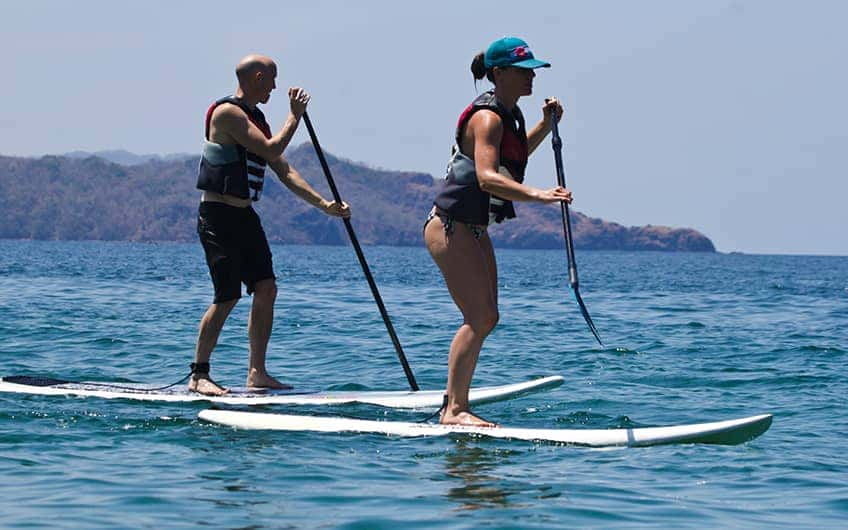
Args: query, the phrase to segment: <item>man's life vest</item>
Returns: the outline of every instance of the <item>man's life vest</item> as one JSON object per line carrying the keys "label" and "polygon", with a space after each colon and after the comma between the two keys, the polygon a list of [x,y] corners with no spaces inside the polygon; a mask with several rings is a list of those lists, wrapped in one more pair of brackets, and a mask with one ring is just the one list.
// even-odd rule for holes
{"label": "man's life vest", "polygon": [[468,224],[487,225],[491,222],[501,222],[516,216],[512,202],[492,195],[482,190],[477,179],[474,160],[461,151],[462,136],[465,126],[475,112],[485,109],[498,113],[503,125],[503,134],[499,148],[501,172],[505,168],[513,180],[523,183],[528,157],[528,149],[524,118],[517,105],[512,112],[499,102],[492,90],[479,95],[461,114],[456,129],[456,141],[442,186],[434,201],[436,206],[457,221]]}
{"label": "man's life vest", "polygon": [[272,138],[270,128],[262,112],[257,108],[251,108],[241,99],[234,96],[228,96],[215,101],[209,108],[206,115],[205,140],[201,158],[197,182],[198,189],[229,195],[243,199],[259,200],[264,184],[264,175],[267,162],[261,157],[249,151],[243,146],[237,144],[231,145],[218,144],[209,141],[209,133],[212,114],[219,105],[227,103],[236,105],[246,113],[251,122],[259,128],[268,139]]}

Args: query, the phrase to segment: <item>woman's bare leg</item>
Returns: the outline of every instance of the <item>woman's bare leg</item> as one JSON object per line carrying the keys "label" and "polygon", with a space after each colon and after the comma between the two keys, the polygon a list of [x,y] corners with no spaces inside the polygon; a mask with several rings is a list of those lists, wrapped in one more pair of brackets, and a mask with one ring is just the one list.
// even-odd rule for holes
{"label": "woman's bare leg", "polygon": [[496,308],[498,305],[498,277],[496,260],[492,243],[488,233],[486,231],[479,240],[480,245],[485,257],[491,285],[491,290]]}
{"label": "woman's bare leg", "polygon": [[464,320],[450,346],[447,390],[448,402],[440,422],[447,424],[460,424],[494,426],[491,422],[483,420],[470,412],[468,394],[473,374],[483,342],[497,323],[498,313],[495,294],[492,290],[492,280],[489,275],[494,263],[484,248],[466,225],[456,223],[451,234],[445,234],[443,223],[439,217],[435,217],[425,227],[425,240],[432,257],[441,270],[450,293],[463,315]]}

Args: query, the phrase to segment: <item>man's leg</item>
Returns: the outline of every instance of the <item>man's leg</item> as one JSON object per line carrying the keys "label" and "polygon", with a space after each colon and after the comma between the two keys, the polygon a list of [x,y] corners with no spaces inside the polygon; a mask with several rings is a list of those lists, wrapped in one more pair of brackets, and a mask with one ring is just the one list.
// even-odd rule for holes
{"label": "man's leg", "polygon": [[208,363],[225,322],[241,295],[242,260],[239,250],[239,238],[236,229],[243,212],[238,208],[215,202],[201,202],[198,209],[198,219],[197,232],[203,248],[215,292],[214,300],[201,319],[195,354],[195,369],[188,386],[189,390],[208,395],[220,395],[226,393],[225,389],[215,383],[209,376]]}
{"label": "man's leg", "polygon": [[[199,365],[209,362],[212,352],[217,343],[221,331],[228,316],[238,301],[238,298],[220,303],[212,303],[201,319],[195,355],[195,364]],[[215,383],[209,376],[208,372],[199,372],[192,374],[188,389],[206,395],[224,395],[227,391]]]}
{"label": "man's leg", "polygon": [[289,389],[293,387],[281,383],[267,373],[265,362],[268,342],[271,336],[274,312],[274,305],[277,293],[275,279],[271,278],[256,282],[253,297],[253,301],[248,324],[248,330],[250,349],[249,369],[247,379],[246,386],[250,387],[284,389]]}

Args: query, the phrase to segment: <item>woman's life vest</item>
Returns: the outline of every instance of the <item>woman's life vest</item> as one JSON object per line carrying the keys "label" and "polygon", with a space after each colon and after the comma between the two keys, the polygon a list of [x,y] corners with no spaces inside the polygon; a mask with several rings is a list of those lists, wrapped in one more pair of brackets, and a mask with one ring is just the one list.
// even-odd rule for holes
{"label": "woman's life vest", "polygon": [[241,99],[234,96],[228,96],[215,101],[209,108],[206,115],[205,138],[200,164],[197,182],[198,189],[229,195],[243,199],[259,200],[264,184],[264,175],[267,162],[261,157],[249,151],[243,146],[237,144],[229,145],[218,144],[209,141],[210,124],[213,112],[219,105],[227,103],[236,105],[246,113],[251,122],[259,128],[268,139],[272,137],[270,128],[262,112],[257,108],[251,108]]}
{"label": "woman's life vest", "polygon": [[442,186],[434,201],[436,206],[457,221],[468,224],[487,225],[493,222],[501,222],[516,216],[512,202],[492,195],[482,190],[478,182],[474,160],[462,152],[460,147],[465,126],[475,112],[484,109],[498,113],[503,125],[503,133],[499,149],[500,172],[504,175],[504,168],[513,180],[523,183],[528,157],[528,149],[524,118],[517,105],[512,112],[498,101],[492,89],[477,97],[461,114],[456,129],[456,140]]}

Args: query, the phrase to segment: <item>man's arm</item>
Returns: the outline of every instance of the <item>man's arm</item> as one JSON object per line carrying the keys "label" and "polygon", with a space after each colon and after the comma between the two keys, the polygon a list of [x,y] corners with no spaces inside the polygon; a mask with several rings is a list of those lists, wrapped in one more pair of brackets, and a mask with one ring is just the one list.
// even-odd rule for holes
{"label": "man's arm", "polygon": [[350,207],[344,202],[340,205],[333,201],[329,201],[325,199],[308,184],[302,177],[281,155],[269,162],[269,165],[284,185],[299,197],[311,205],[322,210],[325,214],[346,218],[350,216]]}
{"label": "man's arm", "polygon": [[265,137],[261,130],[253,124],[241,109],[233,105],[222,105],[216,109],[212,117],[212,129],[210,137],[211,141],[220,141],[222,136],[244,147],[268,161],[273,160],[280,157],[289,144],[299,124],[301,117],[305,111],[310,96],[301,88],[290,88],[289,95],[291,110],[281,130],[269,139]]}

